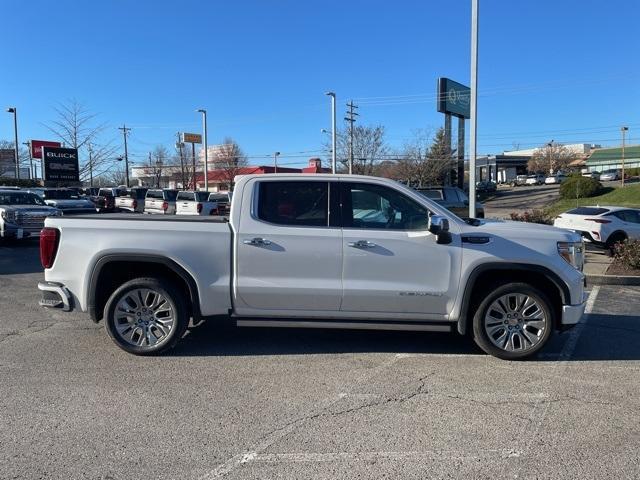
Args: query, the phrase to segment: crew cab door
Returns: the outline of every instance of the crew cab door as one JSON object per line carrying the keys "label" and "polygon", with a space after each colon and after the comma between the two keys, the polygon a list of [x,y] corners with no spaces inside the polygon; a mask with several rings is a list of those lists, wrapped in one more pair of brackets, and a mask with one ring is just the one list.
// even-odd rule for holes
{"label": "crew cab door", "polygon": [[341,192],[343,235],[343,297],[341,310],[347,312],[374,312],[414,314],[418,317],[441,318],[451,311],[457,293],[460,273],[461,251],[458,235],[452,235],[453,242],[447,245],[437,244],[435,236],[428,232],[428,209],[401,191],[379,184],[363,182],[343,182]]}
{"label": "crew cab door", "polygon": [[241,214],[235,238],[236,283],[235,288],[235,312],[241,315],[275,315],[279,311],[308,315],[311,311],[330,312],[339,310],[342,293],[342,233],[339,226],[334,226],[330,217],[331,203],[329,184],[326,180],[256,179],[245,187],[241,198],[234,198],[234,202],[241,203]]}

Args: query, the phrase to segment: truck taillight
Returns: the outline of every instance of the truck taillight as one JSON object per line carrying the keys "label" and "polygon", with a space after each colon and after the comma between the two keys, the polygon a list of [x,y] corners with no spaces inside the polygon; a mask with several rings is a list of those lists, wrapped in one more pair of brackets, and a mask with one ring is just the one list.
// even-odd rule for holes
{"label": "truck taillight", "polygon": [[167,201],[164,201],[162,205],[162,209],[165,211],[168,210],[169,205]]}
{"label": "truck taillight", "polygon": [[202,203],[198,203],[197,206],[197,211],[199,215],[202,211],[203,207]]}
{"label": "truck taillight", "polygon": [[132,204],[132,208],[135,210],[136,209],[138,204],[137,205],[137,200],[133,200]]}
{"label": "truck taillight", "polygon": [[60,232],[59,230],[55,228],[46,227],[42,229],[40,236],[40,257],[43,268],[51,268],[54,262],[56,255],[59,242]]}

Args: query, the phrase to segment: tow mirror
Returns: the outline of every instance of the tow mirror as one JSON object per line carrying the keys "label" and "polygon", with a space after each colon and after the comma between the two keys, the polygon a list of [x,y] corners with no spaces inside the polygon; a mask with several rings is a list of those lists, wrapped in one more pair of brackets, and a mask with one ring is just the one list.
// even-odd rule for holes
{"label": "tow mirror", "polygon": [[437,215],[432,215],[429,217],[428,228],[429,232],[436,236],[436,242],[439,244],[447,244],[451,243],[452,239],[451,235],[449,232],[449,220],[443,216]]}

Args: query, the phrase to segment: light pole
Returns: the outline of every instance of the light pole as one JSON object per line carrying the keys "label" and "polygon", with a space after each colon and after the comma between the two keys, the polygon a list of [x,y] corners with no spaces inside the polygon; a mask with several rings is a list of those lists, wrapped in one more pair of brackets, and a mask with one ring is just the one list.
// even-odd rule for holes
{"label": "light pole", "polygon": [[327,92],[326,95],[331,97],[332,117],[332,173],[336,175],[337,165],[337,156],[336,147],[337,143],[336,120],[336,94],[333,92]]}
{"label": "light pole", "polygon": [[469,170],[469,214],[470,218],[475,218],[476,214],[476,170],[477,148],[477,94],[478,72],[478,20],[479,0],[471,0],[471,60],[470,83],[470,147]]}
{"label": "light pole", "polygon": [[280,152],[274,152],[273,157],[274,155],[274,173],[277,173],[277,158],[280,154]]}
{"label": "light pole", "polygon": [[203,137],[204,159],[204,188],[208,193],[208,159],[207,136],[207,113],[205,109],[199,109],[196,111],[202,113],[203,129]]}
{"label": "light pole", "polygon": [[89,159],[89,163],[90,183],[90,187],[93,187],[93,172],[92,147],[90,143],[88,145]]}
{"label": "light pole", "polygon": [[549,172],[550,175],[554,173],[553,170],[553,148],[554,140],[551,140],[547,145],[547,149],[550,167]]}
{"label": "light pole", "polygon": [[21,179],[20,178],[19,159],[19,147],[18,138],[17,115],[17,107],[9,107],[6,111],[13,114],[14,122],[14,130],[15,152],[15,175],[17,180]]}
{"label": "light pole", "polygon": [[630,129],[626,126],[622,126],[621,128],[622,140],[622,171],[621,186],[624,187],[625,183],[625,136],[626,132]]}

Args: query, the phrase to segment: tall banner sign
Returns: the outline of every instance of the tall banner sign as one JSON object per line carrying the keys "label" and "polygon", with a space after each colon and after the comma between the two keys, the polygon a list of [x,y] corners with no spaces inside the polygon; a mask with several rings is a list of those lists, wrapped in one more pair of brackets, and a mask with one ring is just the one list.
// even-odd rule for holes
{"label": "tall banner sign", "polygon": [[71,184],[79,182],[79,168],[78,153],[77,149],[45,146],[41,147],[42,154],[44,181],[46,182],[67,183]]}

